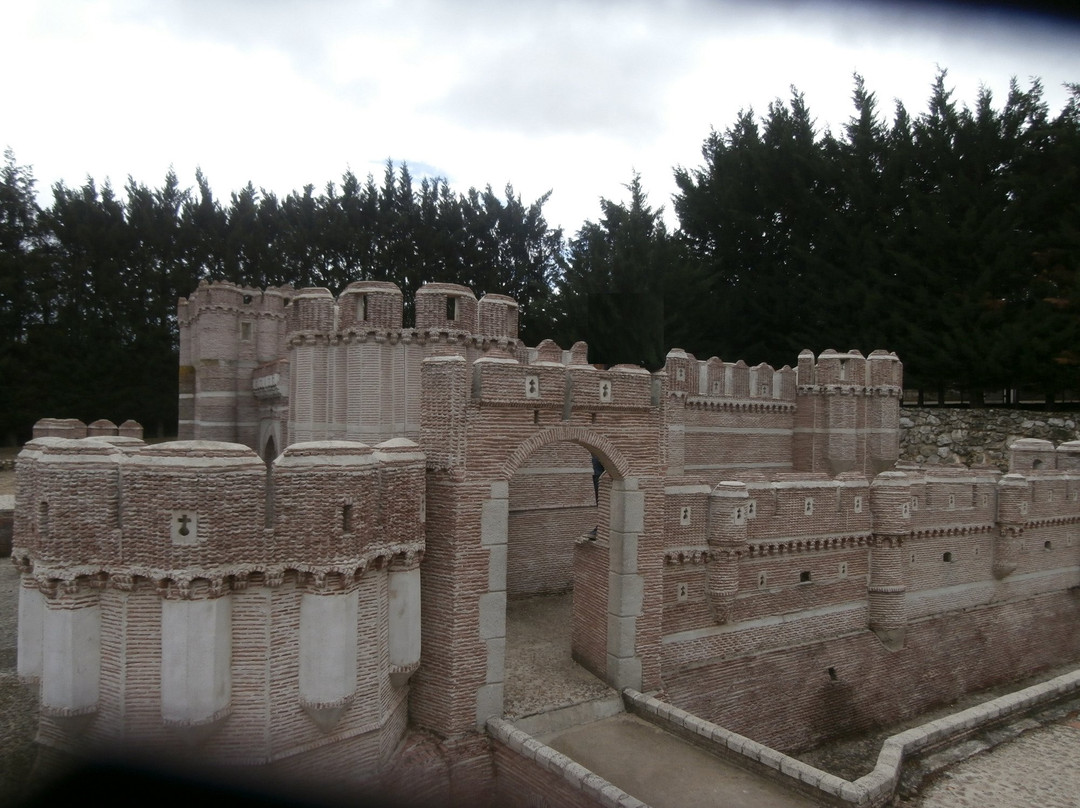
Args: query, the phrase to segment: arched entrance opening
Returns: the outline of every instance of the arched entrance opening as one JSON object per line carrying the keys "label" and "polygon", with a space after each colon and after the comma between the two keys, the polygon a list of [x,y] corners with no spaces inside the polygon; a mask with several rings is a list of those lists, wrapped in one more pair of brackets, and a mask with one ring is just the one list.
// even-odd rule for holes
{"label": "arched entrance opening", "polygon": [[[490,552],[487,594],[480,597],[480,625],[487,652],[487,676],[477,695],[477,720],[481,725],[488,716],[543,711],[559,702],[574,703],[574,685],[559,678],[529,683],[528,668],[553,667],[543,654],[565,654],[567,643],[573,660],[612,688],[641,687],[642,669],[636,646],[637,620],[642,612],[643,593],[637,560],[638,539],[644,529],[644,498],[626,460],[609,440],[585,427],[559,426],[536,433],[511,454],[483,506],[482,543]],[[531,645],[515,634],[529,630],[529,615],[518,615],[513,600],[526,597],[529,580],[557,580],[554,570],[561,570],[569,591],[577,591],[552,619],[565,621],[552,629],[553,642]],[[539,488],[534,479],[545,468],[553,479],[565,475],[564,485],[571,502],[585,500],[585,506],[568,509],[555,519],[528,513]],[[567,666],[580,686],[579,700],[586,700],[607,691],[580,668]],[[555,525],[553,535],[531,543],[523,538],[530,523],[557,523],[561,518],[564,526]],[[547,566],[525,565],[534,548],[563,546]],[[599,486],[599,505],[592,490],[592,455],[606,469]],[[563,692],[533,693],[530,701],[518,701],[519,693],[544,686],[563,688]],[[519,669],[517,653],[539,655]],[[573,459],[571,466],[544,466],[552,460]],[[516,518],[511,522],[513,485]],[[589,536],[589,522],[596,527],[596,537]],[[513,554],[509,545],[518,533]],[[508,680],[510,684],[509,708],[506,696]],[[531,492],[523,502],[521,492]]]}
{"label": "arched entrance opening", "polygon": [[[504,715],[515,718],[608,695],[611,691],[603,679],[604,671],[595,659],[580,659],[574,652],[574,636],[588,633],[587,619],[604,615],[584,591],[579,598],[575,592],[575,562],[597,551],[587,545],[599,541],[606,544],[610,525],[599,526],[600,479],[605,470],[601,461],[583,446],[566,440],[538,448],[517,469],[509,481],[506,584],[507,594]],[[603,488],[606,506],[610,499],[610,476],[606,476]],[[609,507],[602,508],[605,518],[609,521]]]}

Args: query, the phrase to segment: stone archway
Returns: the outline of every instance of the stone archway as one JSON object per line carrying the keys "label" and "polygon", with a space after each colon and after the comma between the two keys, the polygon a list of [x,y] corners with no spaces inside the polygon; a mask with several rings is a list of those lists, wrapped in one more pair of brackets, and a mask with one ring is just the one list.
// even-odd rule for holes
{"label": "stone archway", "polygon": [[502,716],[504,707],[506,664],[507,563],[509,527],[509,482],[527,458],[542,447],[558,442],[571,442],[582,446],[600,459],[612,480],[608,497],[608,520],[603,532],[608,557],[606,574],[608,589],[606,613],[593,615],[601,624],[606,643],[603,677],[615,689],[642,687],[642,663],[636,646],[637,620],[642,611],[643,593],[642,579],[638,572],[638,539],[644,529],[644,497],[625,457],[607,437],[587,427],[559,424],[537,432],[520,444],[508,457],[502,468],[500,477],[492,482],[482,506],[481,543],[489,552],[487,590],[479,599],[481,637],[486,647],[486,681],[477,689],[477,724],[482,725],[490,716]]}

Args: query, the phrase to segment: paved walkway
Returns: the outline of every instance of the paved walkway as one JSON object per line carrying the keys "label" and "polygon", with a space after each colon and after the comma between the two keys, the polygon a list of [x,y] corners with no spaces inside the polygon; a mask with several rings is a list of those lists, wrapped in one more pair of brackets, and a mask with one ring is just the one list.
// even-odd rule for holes
{"label": "paved walkway", "polygon": [[623,713],[613,717],[537,738],[654,808],[689,808],[722,806],[729,808],[810,808],[819,805],[779,785],[727,763],[696,747],[633,715]]}
{"label": "paved walkway", "polygon": [[1080,808],[1080,721],[1067,720],[1053,725],[1030,730],[1014,740],[996,747],[989,753],[978,755],[940,772],[918,797],[904,805],[913,808],[1070,808]]}

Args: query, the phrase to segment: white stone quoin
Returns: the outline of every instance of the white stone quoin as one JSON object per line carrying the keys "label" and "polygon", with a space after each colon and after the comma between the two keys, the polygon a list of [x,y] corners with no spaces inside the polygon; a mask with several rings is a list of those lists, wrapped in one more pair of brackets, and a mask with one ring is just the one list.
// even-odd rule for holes
{"label": "white stone quoin", "polygon": [[85,715],[96,711],[98,705],[100,676],[100,638],[101,628],[100,609],[97,604],[74,607],[69,603],[58,599],[46,601],[43,623],[41,702],[43,713],[61,716]]}
{"label": "white stone quoin", "polygon": [[357,686],[357,631],[359,592],[355,589],[349,592],[317,593],[307,592],[302,595],[300,614],[300,701],[306,712],[323,730],[327,730],[338,721],[356,692]]}
{"label": "white stone quoin", "polygon": [[402,675],[405,679],[420,662],[421,636],[420,605],[421,598],[420,571],[417,566],[411,569],[401,570],[391,569],[388,582],[389,594],[389,652],[392,675]]}
{"label": "white stone quoin", "polygon": [[231,696],[231,598],[225,597],[185,600],[163,600],[161,613],[162,643],[161,669],[162,685],[161,703],[162,717],[166,724],[182,727],[198,726],[210,723],[224,716],[228,710]]}
{"label": "white stone quoin", "polygon": [[29,577],[19,589],[18,615],[17,658],[17,673],[21,680],[28,681],[36,681],[41,677],[43,649],[43,624],[45,608],[44,596]]}

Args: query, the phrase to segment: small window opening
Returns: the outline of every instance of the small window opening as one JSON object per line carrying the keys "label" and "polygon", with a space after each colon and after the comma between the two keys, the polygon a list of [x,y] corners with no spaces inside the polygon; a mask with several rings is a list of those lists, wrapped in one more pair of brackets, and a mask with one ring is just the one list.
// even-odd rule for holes
{"label": "small window opening", "polygon": [[252,295],[243,295],[242,299],[244,304],[247,305],[252,303],[253,299]]}
{"label": "small window opening", "polygon": [[688,599],[688,584],[684,582],[680,582],[677,587],[677,600],[680,602],[686,602]]}
{"label": "small window opening", "polygon": [[814,506],[814,502],[813,498],[805,498],[804,507],[804,514],[808,516],[813,514]]}
{"label": "small window opening", "polygon": [[915,563],[916,559],[916,556],[913,552],[910,557],[910,563]]}
{"label": "small window opening", "polygon": [[361,294],[357,302],[357,318],[363,321],[367,321],[369,318],[368,294]]}
{"label": "small window opening", "polygon": [[1035,459],[1032,464],[1032,470],[1040,470],[1043,466],[1043,461],[1040,459]]}
{"label": "small window opening", "polygon": [[842,382],[847,379],[847,359],[841,359],[839,365],[839,371],[840,369],[839,378]]}
{"label": "small window opening", "polygon": [[942,557],[943,562],[949,563],[953,561],[953,554],[950,552],[945,552]]}
{"label": "small window opening", "polygon": [[841,562],[839,566],[839,576],[842,578],[846,577],[848,573],[848,569],[847,562]]}
{"label": "small window opening", "polygon": [[540,417],[539,410],[533,410],[533,424],[540,424]]}
{"label": "small window opening", "polygon": [[1052,542],[1048,540],[1044,542],[1044,549],[1047,550],[1051,550],[1052,548]]}
{"label": "small window opening", "polygon": [[458,305],[457,307],[457,298],[448,296],[446,299],[446,319],[449,321],[455,321],[457,318]]}
{"label": "small window opening", "polygon": [[827,670],[830,680],[834,681],[838,681],[838,676],[835,667],[829,667]]}
{"label": "small window opening", "polygon": [[343,533],[351,533],[353,526],[353,505],[348,503],[343,505],[342,510],[342,529]]}
{"label": "small window opening", "polygon": [[811,581],[811,571],[801,571],[800,574],[800,583],[806,583]]}
{"label": "small window opening", "polygon": [[765,588],[767,581],[767,577],[765,572],[761,572],[758,576],[758,588]]}
{"label": "small window opening", "polygon": [[680,525],[686,526],[691,524],[691,508],[688,506],[682,506],[680,513]]}
{"label": "small window opening", "polygon": [[245,322],[247,321],[241,323],[241,341],[250,341],[252,333],[252,326],[251,322]]}
{"label": "small window opening", "polygon": [[861,496],[855,496],[853,503],[853,509],[855,513],[861,513],[862,511],[863,501]]}
{"label": "small window opening", "polygon": [[46,501],[42,501],[39,505],[39,532],[41,536],[47,538],[49,529],[49,503]]}

